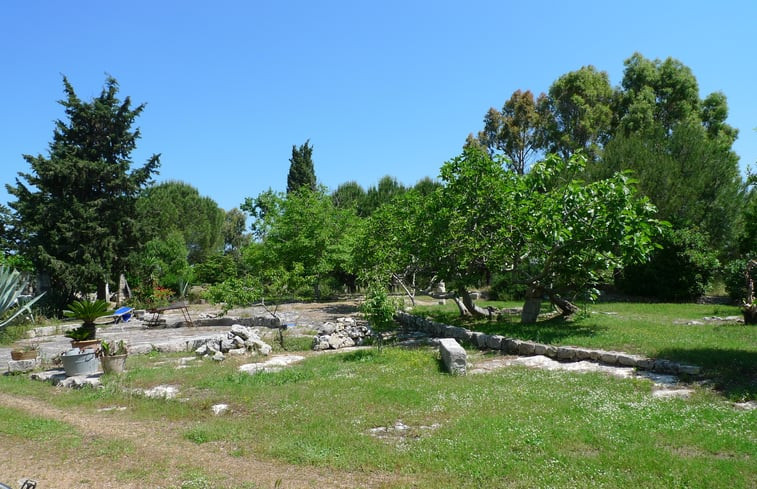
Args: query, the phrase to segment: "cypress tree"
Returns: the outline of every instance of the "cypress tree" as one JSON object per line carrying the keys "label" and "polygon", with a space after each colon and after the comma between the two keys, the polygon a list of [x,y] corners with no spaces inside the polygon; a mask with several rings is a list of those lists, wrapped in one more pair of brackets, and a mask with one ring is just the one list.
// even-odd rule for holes
{"label": "cypress tree", "polygon": [[304,144],[298,147],[293,144],[289,171],[287,179],[287,194],[304,189],[316,191],[316,179],[312,157],[313,147],[309,145],[309,139]]}

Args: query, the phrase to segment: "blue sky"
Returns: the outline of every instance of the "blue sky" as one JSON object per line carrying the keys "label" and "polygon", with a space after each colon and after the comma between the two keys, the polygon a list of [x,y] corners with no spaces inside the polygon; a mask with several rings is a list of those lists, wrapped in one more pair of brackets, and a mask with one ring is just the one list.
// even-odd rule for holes
{"label": "blue sky", "polygon": [[143,133],[133,160],[141,165],[151,153],[162,153],[159,180],[183,180],[228,210],[266,189],[284,190],[292,145],[311,140],[317,180],[331,189],[353,179],[367,188],[388,173],[409,186],[425,176],[435,177],[442,163],[459,153],[468,133],[480,131],[488,107],[500,107],[515,89],[543,92],[561,75],[589,64],[608,72],[612,85],[620,84],[624,61],[637,50],[649,59],[674,57],[691,68],[699,83],[701,97],[718,90],[726,94],[730,109],[728,122],[741,132],[734,148],[741,158],[742,171],[757,161],[756,52],[757,1],[654,1],[618,2],[596,1],[551,2],[545,1],[276,1],[54,1],[4,0],[0,5],[0,44],[4,69],[0,82],[0,203],[9,200],[4,184],[13,183],[17,172],[30,170],[21,154],[47,154],[55,120],[61,117],[62,75],[67,76],[82,99],[97,96],[108,73],[119,81],[122,95],[148,104],[137,124]]}

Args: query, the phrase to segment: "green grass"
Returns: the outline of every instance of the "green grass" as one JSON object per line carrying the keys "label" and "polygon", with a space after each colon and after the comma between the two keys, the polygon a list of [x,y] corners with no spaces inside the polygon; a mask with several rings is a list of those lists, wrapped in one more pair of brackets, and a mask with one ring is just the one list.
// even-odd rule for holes
{"label": "green grass", "polygon": [[[92,411],[104,406],[129,406],[120,416],[159,421],[187,441],[227,454],[243,465],[247,458],[271,458],[299,465],[369,473],[396,474],[397,482],[384,474],[385,487],[476,488],[480,487],[707,488],[757,488],[757,411],[738,410],[720,391],[698,386],[689,399],[663,399],[652,396],[652,382],[640,379],[619,379],[599,373],[581,374],[511,367],[480,375],[452,376],[444,373],[434,349],[409,350],[387,347],[330,355],[319,355],[279,372],[249,375],[238,372],[239,363],[250,359],[231,358],[221,363],[201,361],[186,369],[175,369],[179,355],[130,356],[127,376],[106,378],[106,388],[59,391],[50,397],[51,387],[19,377],[0,377],[0,391],[19,392],[26,385],[28,395],[46,399],[57,406]],[[483,322],[472,328],[532,339],[539,333],[555,344],[576,344],[654,354],[669,352],[674,356],[704,361],[703,351],[712,350],[710,365],[727,364],[725,352],[741,355],[747,373],[755,371],[755,330],[741,326],[676,326],[673,321],[730,315],[730,309],[715,311],[714,306],[604,304],[591,307],[593,313],[575,322],[547,322],[525,328],[515,320],[499,324]],[[148,399],[130,392],[160,384],[178,385],[182,400]],[[188,472],[181,487],[211,487],[219,476],[206,466],[202,472]],[[0,436],[17,436],[18,415],[0,412]],[[379,437],[371,433],[374,428],[395,426],[400,421],[409,429]],[[230,413],[214,417],[209,406],[221,402],[231,405]],[[129,455],[112,447],[100,452],[116,459]],[[67,436],[65,425],[52,424],[52,432]],[[124,479],[140,480],[134,468],[120,476]],[[40,437],[47,425],[30,425]]]}
{"label": "green grass", "polygon": [[[462,319],[453,304],[430,307],[417,307],[413,313],[432,317],[441,322],[463,326],[472,330],[555,345],[570,345],[621,351],[702,366],[705,370],[705,374],[716,382],[718,388],[734,399],[757,399],[757,328],[735,323],[705,322],[704,317],[740,316],[739,307],[716,305],[678,304],[601,303],[589,306],[576,320],[553,319],[530,324],[521,324],[517,314],[498,321]],[[517,303],[484,303],[498,307],[515,307]],[[705,323],[700,325],[685,324],[693,320]]]}
{"label": "green grass", "polygon": [[[72,391],[57,396],[52,402],[73,404],[74,399],[83,410],[106,404],[129,403],[131,416],[158,419],[181,426],[184,438],[198,444],[221,447],[243,464],[247,456],[271,457],[296,464],[324,466],[339,470],[385,471],[413,481],[416,487],[692,487],[752,488],[757,482],[755,467],[757,411],[740,411],[716,393],[700,388],[691,399],[654,399],[650,381],[619,379],[600,374],[579,374],[510,368],[483,375],[459,377],[442,374],[436,351],[386,348],[315,357],[281,372],[250,375],[238,373],[234,365],[206,362],[193,368],[173,371],[172,383],[180,385],[183,393],[203,393],[184,401],[132,398],[114,389],[90,392]],[[136,368],[123,380],[129,386],[152,384],[157,377],[145,368]],[[372,437],[372,428],[393,426],[400,421],[409,427],[406,436]],[[208,407],[217,401],[232,404],[232,414],[215,418]],[[188,484],[209,480],[202,476],[188,478]]]}

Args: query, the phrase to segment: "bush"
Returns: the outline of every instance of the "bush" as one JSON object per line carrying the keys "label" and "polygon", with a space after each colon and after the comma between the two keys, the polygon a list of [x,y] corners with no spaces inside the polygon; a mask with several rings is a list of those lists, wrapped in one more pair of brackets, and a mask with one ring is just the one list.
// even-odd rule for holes
{"label": "bush", "polygon": [[648,263],[628,266],[616,280],[616,284],[620,290],[627,294],[664,300],[688,300],[697,298],[704,294],[720,265],[715,254],[708,246],[708,238],[706,234],[695,229],[668,229],[663,234],[660,241],[662,248],[653,253]]}
{"label": "bush", "polygon": [[739,303],[746,298],[747,293],[746,286],[745,272],[748,259],[737,259],[728,263],[723,269],[723,279],[727,293],[733,301]]}
{"label": "bush", "polygon": [[209,287],[206,293],[206,297],[212,302],[218,304],[222,304],[224,314],[234,307],[239,306],[245,307],[261,300],[263,293],[263,288],[258,277],[246,276],[241,278],[232,278],[218,284],[213,285]]}
{"label": "bush", "polygon": [[369,284],[366,294],[365,301],[361,307],[361,311],[366,319],[370,324],[373,330],[377,332],[384,331],[391,329],[395,326],[394,316],[399,307],[398,301],[390,298],[386,288],[377,282]]}

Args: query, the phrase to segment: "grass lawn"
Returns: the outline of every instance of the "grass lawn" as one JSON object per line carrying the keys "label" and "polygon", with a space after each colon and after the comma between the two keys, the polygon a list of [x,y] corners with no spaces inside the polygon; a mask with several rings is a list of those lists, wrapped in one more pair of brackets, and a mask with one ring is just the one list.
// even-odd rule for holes
{"label": "grass lawn", "polygon": [[[128,358],[128,373],[121,377],[105,377],[105,389],[61,390],[17,376],[0,378],[0,392],[42,400],[59,408],[103,418],[104,422],[161,423],[154,443],[185,443],[218,457],[231,457],[241,465],[252,459],[274,460],[300,467],[326,468],[338,478],[340,471],[382,475],[372,487],[397,488],[548,488],[579,487],[606,488],[757,488],[757,410],[740,410],[719,391],[701,387],[688,399],[654,397],[649,380],[615,378],[599,373],[582,374],[511,367],[480,375],[452,376],[442,372],[436,351],[426,348],[411,350],[387,347],[346,353],[310,356],[306,361],[279,372],[250,375],[237,372],[238,364],[250,359],[230,358],[220,364],[207,360],[185,369],[177,369],[178,355],[142,355]],[[753,363],[746,368],[754,370],[755,336],[742,326],[674,326],[671,321],[713,315],[713,307],[661,306],[658,321],[649,307],[610,303],[592,309],[598,312],[614,312],[618,315],[591,314],[575,323],[547,323],[539,338],[536,329],[524,329],[515,322],[487,326],[509,335],[552,342],[631,350],[648,354],[724,347],[743,352]],[[53,420],[37,420],[12,410],[0,409],[0,445],[14,444],[27,428],[41,441],[67,437],[78,441],[78,434]],[[119,452],[113,447],[101,453],[86,451],[95,463],[112,464],[114,481],[166,476],[167,465],[119,468],[121,462],[139,458],[139,447]],[[236,481],[188,456],[182,466],[190,481],[169,487],[261,487],[247,482]],[[178,400],[150,399],[134,394],[132,389],[149,387],[167,383],[180,387]],[[217,403],[230,404],[231,413],[215,417],[209,408]],[[61,457],[76,458],[76,444],[60,449]],[[97,409],[123,405],[127,410],[101,413]],[[688,342],[678,336],[687,332],[695,337]],[[57,450],[45,449],[45,457],[54,457]]]}
{"label": "grass lawn", "polygon": [[[444,306],[419,306],[413,313],[432,317],[441,322],[463,326],[472,330],[555,345],[570,345],[621,351],[657,358],[663,358],[704,367],[707,376],[717,383],[717,387],[734,400],[757,399],[757,328],[733,322],[721,322],[703,321],[705,317],[741,316],[739,307],[718,305],[676,304],[603,303],[591,305],[575,320],[554,319],[530,324],[521,324],[518,315],[509,316],[499,321],[461,319],[454,304],[450,301]],[[486,302],[482,304],[498,307],[517,307],[517,303]],[[690,320],[704,324],[689,325]]]}

